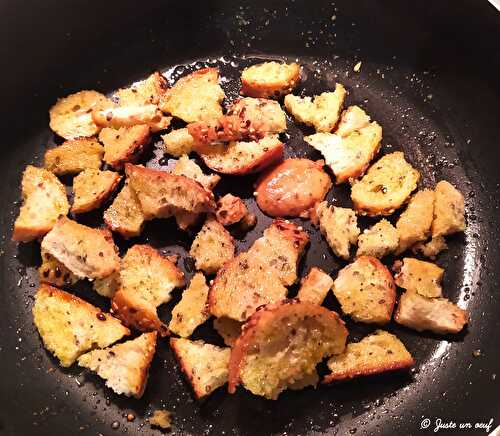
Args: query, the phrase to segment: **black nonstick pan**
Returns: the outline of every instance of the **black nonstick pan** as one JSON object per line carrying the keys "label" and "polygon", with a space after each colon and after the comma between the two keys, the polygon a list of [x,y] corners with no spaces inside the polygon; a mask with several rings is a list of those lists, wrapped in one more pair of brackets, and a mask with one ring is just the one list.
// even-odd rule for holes
{"label": "black nonstick pan", "polygon": [[[268,1],[235,2],[222,0],[202,2],[156,1],[57,2],[1,1],[0,6],[1,183],[0,188],[1,209],[0,399],[0,435],[66,435],[159,434],[145,422],[153,410],[163,408],[172,412],[174,433],[199,435],[338,434],[394,435],[449,434],[487,434],[500,425],[500,354],[499,350],[500,314],[499,190],[500,176],[499,126],[500,122],[500,13],[484,0],[419,2],[407,1]],[[58,141],[48,129],[48,110],[57,98],[82,89],[110,92],[161,69],[172,82],[187,72],[208,65],[221,69],[228,101],[237,96],[239,71],[245,66],[266,59],[297,59],[305,67],[299,91],[309,95],[332,88],[338,80],[349,89],[348,104],[361,104],[384,128],[383,151],[402,149],[422,175],[422,186],[431,186],[442,177],[458,186],[466,196],[467,231],[450,239],[449,248],[437,260],[445,269],[444,294],[470,312],[470,325],[461,335],[446,337],[421,334],[390,324],[389,329],[398,335],[418,361],[412,372],[369,377],[338,385],[283,394],[276,402],[254,397],[241,389],[231,397],[222,388],[201,404],[194,400],[165,339],[160,341],[144,397],[140,401],[114,395],[100,379],[76,367],[63,370],[42,346],[33,324],[31,310],[38,281],[36,269],[40,261],[37,243],[18,244],[9,241],[20,201],[20,174],[27,164],[41,165],[45,149]],[[180,265],[189,277],[193,274],[191,262],[185,258],[192,236],[177,231],[174,224],[166,220],[149,223],[140,238],[127,242],[116,240],[123,251],[134,242],[147,242],[167,253],[180,253]],[[238,240],[238,249],[246,248],[271,221],[257,210],[252,198],[254,178],[226,178],[216,193],[232,192],[243,197],[258,215],[258,226]],[[344,264],[332,255],[324,241],[316,234],[299,268],[302,274],[315,264],[335,275]],[[285,154],[320,158],[301,138],[310,130],[291,126]],[[146,155],[151,166],[167,167],[159,138]],[[82,284],[71,291],[104,309],[110,305]],[[347,188],[333,188],[328,198],[336,204],[349,204]],[[352,339],[358,339],[370,330],[348,325]],[[83,222],[96,226],[100,215],[83,216]],[[168,320],[171,303],[160,314]],[[195,335],[206,338],[208,329],[201,329]],[[361,69],[357,74],[352,68],[360,61]],[[333,296],[326,304],[335,309]]]}

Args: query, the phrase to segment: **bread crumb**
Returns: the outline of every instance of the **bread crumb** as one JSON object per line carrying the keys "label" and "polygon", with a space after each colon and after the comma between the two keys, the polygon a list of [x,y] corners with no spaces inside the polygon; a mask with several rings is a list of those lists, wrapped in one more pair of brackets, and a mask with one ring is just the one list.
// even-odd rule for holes
{"label": "bread crumb", "polygon": [[170,429],[171,427],[171,414],[169,411],[165,410],[155,410],[152,416],[148,419],[151,426],[154,427],[158,427],[162,429]]}
{"label": "bread crumb", "polygon": [[358,73],[359,72],[361,68],[362,63],[361,61],[359,62],[355,65],[353,69],[354,71],[354,72]]}

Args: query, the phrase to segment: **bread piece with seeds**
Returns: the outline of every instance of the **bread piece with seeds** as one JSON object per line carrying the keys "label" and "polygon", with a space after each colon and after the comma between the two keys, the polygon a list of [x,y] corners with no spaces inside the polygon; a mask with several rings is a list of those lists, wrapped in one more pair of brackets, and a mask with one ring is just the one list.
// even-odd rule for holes
{"label": "bread piece with seeds", "polygon": [[202,170],[197,163],[186,155],[182,155],[176,163],[172,171],[172,174],[185,176],[190,178],[198,182],[205,188],[210,191],[212,191],[220,180],[222,178],[218,175],[214,174],[205,175]]}
{"label": "bread piece with seeds", "polygon": [[242,199],[229,193],[222,197],[217,201],[217,205],[216,218],[222,225],[227,226],[240,222],[247,217],[252,216],[255,218],[255,215],[251,214],[248,210],[245,204]]}
{"label": "bread piece with seeds", "polygon": [[97,279],[92,282],[92,288],[100,295],[111,299],[121,286],[121,282],[120,275],[119,271],[117,271],[108,276],[101,279]]}
{"label": "bread piece with seeds", "polygon": [[139,105],[135,104],[127,105],[118,105],[111,103],[103,108],[92,111],[92,117],[95,123],[102,128],[107,127],[118,129],[124,127],[130,127],[138,125],[146,125],[150,127],[151,132],[158,132],[167,129],[170,125],[172,117],[168,117],[163,115],[156,105],[152,104]]}
{"label": "bread piece with seeds", "polygon": [[76,276],[61,263],[43,249],[41,251],[42,265],[38,269],[40,282],[53,285],[57,287],[61,287],[73,284],[77,282],[80,279]]}
{"label": "bread piece with seeds", "polygon": [[333,284],[333,279],[324,271],[317,267],[312,267],[306,277],[302,279],[300,288],[297,297],[300,301],[308,301],[320,305],[322,304]]}
{"label": "bread piece with seeds", "polygon": [[300,79],[300,65],[293,63],[283,63],[270,61],[250,66],[244,69],[241,75],[242,88],[241,89],[241,94],[251,97],[270,98],[278,98],[291,92],[297,85]]}
{"label": "bread piece with seeds", "polygon": [[232,319],[227,317],[220,317],[213,320],[213,326],[219,335],[223,338],[224,342],[227,346],[232,347],[237,339],[241,334],[244,323]]}
{"label": "bread piece with seeds", "polygon": [[415,244],[412,248],[412,252],[416,254],[420,252],[422,255],[431,259],[435,259],[439,253],[447,249],[448,247],[445,240],[443,236],[439,236],[433,237],[430,241],[426,242],[422,242]]}
{"label": "bread piece with seeds", "polygon": [[149,104],[158,105],[160,101],[168,89],[168,84],[166,79],[160,72],[156,71],[150,75],[147,79],[134,83],[131,87],[119,89],[114,95],[117,99],[120,105],[126,106],[131,105],[144,105]]}
{"label": "bread piece with seeds", "polygon": [[358,239],[358,249],[356,255],[357,257],[365,255],[366,256],[372,256],[380,259],[381,258],[392,253],[397,249],[399,241],[399,236],[397,230],[390,222],[385,219],[384,218],[368,229],[365,229]]}
{"label": "bread piece with seeds", "polygon": [[370,123],[370,116],[367,115],[365,111],[358,106],[354,105],[347,108],[342,114],[335,133],[341,137],[348,136],[352,133],[361,129],[369,125]]}
{"label": "bread piece with seeds", "polygon": [[66,141],[61,145],[46,151],[44,159],[44,164],[45,168],[57,175],[76,174],[86,169],[100,169],[105,149],[95,140],[91,138],[79,138],[72,140]]}
{"label": "bread piece with seeds", "polygon": [[439,181],[435,188],[435,197],[434,218],[432,224],[432,237],[434,238],[464,231],[465,229],[465,210],[463,194],[447,181]]}
{"label": "bread piece with seeds", "polygon": [[74,178],[73,184],[74,200],[71,210],[74,214],[84,213],[99,208],[111,195],[117,187],[122,177],[118,173],[111,171],[106,171],[87,169]]}
{"label": "bread piece with seeds", "polygon": [[173,130],[166,134],[161,136],[162,140],[163,140],[165,149],[167,153],[175,157],[181,157],[182,155],[191,153],[195,148],[196,144],[193,137],[189,133],[188,128],[182,128]]}
{"label": "bread piece with seeds", "polygon": [[396,271],[395,280],[396,285],[406,290],[415,292],[427,297],[433,298],[442,296],[442,292],[441,281],[445,270],[431,262],[427,262],[412,258],[404,258],[403,261],[396,261],[393,268]]}

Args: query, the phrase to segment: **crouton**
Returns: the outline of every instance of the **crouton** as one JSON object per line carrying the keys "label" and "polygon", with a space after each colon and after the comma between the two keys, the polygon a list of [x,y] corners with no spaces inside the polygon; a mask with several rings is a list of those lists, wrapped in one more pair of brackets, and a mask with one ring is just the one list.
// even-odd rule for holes
{"label": "crouton", "polygon": [[242,175],[259,172],[266,167],[282,159],[284,148],[283,144],[276,135],[264,137],[258,141],[246,142],[238,141],[227,144],[217,144],[202,146],[197,146],[196,150],[207,166],[214,171],[224,174],[238,175]]}
{"label": "crouton", "polygon": [[314,373],[317,365],[324,357],[343,353],[348,332],[339,316],[334,312],[313,303],[296,300],[286,300],[276,304],[269,305],[256,312],[245,325],[242,334],[237,340],[231,352],[229,367],[229,392],[234,393],[237,385],[241,383],[254,394],[263,396],[269,399],[276,399],[281,392],[296,382]]}
{"label": "crouton", "polygon": [[224,342],[227,346],[232,347],[237,339],[241,334],[244,323],[225,317],[220,317],[213,320],[213,326],[219,335],[223,338]]}
{"label": "crouton", "polygon": [[147,419],[152,427],[156,427],[165,430],[169,430],[172,426],[171,417],[171,413],[166,410],[154,410],[152,415]]}
{"label": "crouton", "polygon": [[336,178],[336,183],[339,184],[354,180],[362,176],[368,167],[371,161],[379,151],[382,137],[382,128],[375,121],[366,126],[343,137],[339,135],[330,133],[318,133],[304,137],[305,141],[322,153],[325,158],[326,164],[330,167]]}
{"label": "crouton", "polygon": [[328,362],[328,366],[331,371],[324,379],[324,383],[329,383],[335,381],[350,379],[361,376],[372,375],[395,370],[406,369],[414,365],[415,361],[402,342],[394,335],[382,330],[377,330],[376,332],[365,337],[359,342],[348,344],[344,353],[331,357]]}
{"label": "crouton", "polygon": [[209,289],[206,283],[205,276],[201,273],[196,273],[193,277],[187,289],[183,291],[181,301],[172,309],[172,318],[168,327],[170,331],[182,337],[189,337],[199,325],[203,324],[209,317],[207,305],[208,293]]}
{"label": "crouton", "polygon": [[319,268],[313,267],[304,279],[302,279],[301,284],[297,297],[301,301],[308,301],[320,305],[322,304],[333,284],[333,280],[329,275]]}
{"label": "crouton", "polygon": [[87,169],[74,178],[73,183],[74,201],[70,211],[76,214],[87,212],[100,207],[111,195],[116,189],[122,177],[118,173],[111,171],[106,171]]}
{"label": "crouton", "polygon": [[99,140],[104,144],[104,161],[111,166],[118,170],[122,169],[124,164],[128,162],[132,163],[137,161],[150,139],[150,126],[144,125],[138,125],[116,129],[107,127],[101,130],[99,136]]}
{"label": "crouton", "polygon": [[114,294],[112,301],[112,310],[125,324],[141,331],[148,331],[157,330],[163,335],[168,334],[168,330],[159,319],[157,313],[157,307],[171,300],[171,290],[184,285],[184,274],[170,261],[159,254],[155,249],[148,245],[133,245],[123,258],[120,273],[121,288]]}
{"label": "crouton", "polygon": [[222,225],[227,226],[240,222],[245,216],[249,215],[248,209],[242,199],[231,194],[226,194],[217,201],[217,205],[216,218]]}
{"label": "crouton", "polygon": [[416,188],[420,175],[406,160],[402,152],[394,152],[384,156],[378,161],[370,167],[365,175],[361,180],[354,183],[352,187],[351,196],[355,210],[362,214],[371,216],[384,215],[390,215],[404,203]]}
{"label": "crouton", "polygon": [[29,165],[24,171],[22,181],[22,191],[23,203],[15,222],[12,238],[15,241],[20,241],[27,242],[43,236],[51,230],[56,223],[59,216],[63,216],[67,214],[69,210],[69,204],[67,198],[65,189],[61,182],[49,171]]}
{"label": "crouton", "polygon": [[217,68],[203,68],[179,79],[172,88],[167,91],[159,105],[161,110],[183,120],[188,123],[199,121],[208,121],[216,119],[222,115],[222,110],[221,103],[225,96],[224,92],[218,83],[219,79],[219,72]]}
{"label": "crouton", "polygon": [[377,258],[381,258],[392,253],[397,249],[399,242],[399,236],[397,230],[390,222],[385,219],[383,219],[368,229],[365,229],[362,234],[358,236],[358,248],[356,256],[372,256]]}
{"label": "crouton", "polygon": [[125,164],[125,171],[131,187],[137,196],[145,219],[160,218],[165,218],[171,216],[177,211],[194,213],[211,212],[215,210],[215,203],[212,193],[208,191],[200,184],[191,178],[183,176],[171,174],[167,172],[130,164]]}
{"label": "crouton", "polygon": [[442,297],[442,290],[441,283],[444,272],[445,271],[434,263],[419,260],[412,258],[404,258],[402,262],[398,260],[394,265],[394,270],[396,271],[395,280],[396,285],[408,291],[412,291],[424,296],[431,298]]}
{"label": "crouton", "polygon": [[431,226],[433,220],[434,200],[434,192],[430,190],[422,190],[413,195],[406,209],[401,215],[396,224],[396,228],[399,236],[399,244],[395,254],[400,254],[418,242],[425,241],[430,234]]}
{"label": "crouton", "polygon": [[50,351],[59,359],[61,366],[68,367],[74,363],[79,356],[94,348],[103,348],[114,343],[124,336],[129,335],[130,331],[109,314],[105,314],[98,308],[77,297],[58,289],[45,284],[41,284],[36,294],[33,309],[34,322],[46,348]]}
{"label": "crouton", "polygon": [[286,131],[286,115],[277,101],[261,98],[256,98],[246,97],[237,99],[228,109],[228,115],[236,115],[246,123],[249,123],[252,127],[261,132],[267,134],[278,134]]}
{"label": "crouton", "polygon": [[206,189],[212,191],[220,180],[221,178],[220,176],[215,174],[205,175],[202,170],[193,159],[189,159],[187,155],[182,155],[176,163],[172,171],[172,174],[185,176],[190,178],[196,181],[202,185]]}
{"label": "crouton", "polygon": [[92,282],[92,286],[95,291],[100,295],[111,299],[120,287],[121,283],[120,274],[118,270],[109,276],[101,279],[96,279]]}
{"label": "crouton", "polygon": [[191,153],[194,149],[196,145],[194,138],[190,135],[187,128],[182,128],[180,129],[173,130],[166,134],[161,136],[162,140],[163,140],[165,149],[168,154],[177,157],[181,157],[182,155]]}
{"label": "crouton", "polygon": [[435,259],[438,254],[442,251],[446,250],[448,247],[445,240],[443,236],[438,236],[437,237],[433,237],[430,241],[426,242],[421,242],[416,244],[412,247],[412,251],[416,254],[420,252],[422,255],[431,259]]}
{"label": "crouton", "polygon": [[270,97],[275,98],[288,94],[296,87],[300,79],[300,66],[295,63],[282,63],[270,61],[250,66],[244,69],[241,75],[242,88],[241,89],[241,94],[251,97],[264,98]]}
{"label": "crouton", "polygon": [[42,249],[41,251],[42,265],[38,268],[40,282],[49,284],[59,287],[74,284],[80,279],[77,277],[60,262]]}
{"label": "crouton", "polygon": [[196,269],[201,270],[207,274],[214,274],[227,262],[234,258],[235,250],[234,242],[233,238],[227,230],[213,216],[209,216],[206,220],[203,226],[193,241],[189,254],[195,259]]}
{"label": "crouton", "polygon": [[302,158],[293,158],[285,160],[262,175],[258,181],[255,192],[257,204],[262,211],[268,215],[275,217],[298,216],[305,218],[309,216],[310,210],[322,201],[332,186],[330,177],[323,169],[324,161],[314,161]]}
{"label": "crouton", "polygon": [[226,383],[228,379],[228,367],[230,356],[230,349],[219,347],[199,341],[193,341],[181,338],[171,338],[170,343],[181,368],[192,388],[195,396],[198,400],[210,394],[216,389]]}
{"label": "crouton", "polygon": [[341,84],[337,84],[334,92],[325,92],[313,98],[309,97],[301,97],[290,94],[285,97],[284,102],[287,111],[299,122],[313,126],[317,132],[331,132],[337,124],[346,94],[346,90]]}
{"label": "crouton", "polygon": [[109,104],[109,100],[100,92],[86,90],[88,91],[81,91],[58,100],[56,104],[52,106],[49,112],[50,120],[50,128],[61,137],[69,140],[81,137],[90,137],[99,133],[99,128],[94,122],[91,115],[92,109]]}
{"label": "crouton", "polygon": [[95,350],[78,357],[78,365],[89,369],[94,372],[106,381],[106,385],[118,394],[123,394],[129,397],[141,398],[144,392],[147,383],[149,368],[155,353],[157,337],[156,331],[151,333],[145,333],[134,339],[110,347],[105,349]]}
{"label": "crouton", "polygon": [[97,279],[107,277],[115,271],[119,269],[120,261],[111,235],[109,231],[91,228],[71,220],[65,217],[61,217],[53,228],[43,239],[41,245],[42,249],[54,257],[79,278]]}
{"label": "crouton", "polygon": [[86,169],[99,169],[101,166],[104,150],[102,146],[95,140],[91,138],[80,138],[72,140],[66,141],[60,146],[47,150],[45,154],[44,161],[45,168],[57,175],[76,174]]}
{"label": "crouton", "polygon": [[407,291],[401,295],[400,300],[394,318],[397,323],[418,331],[422,331],[427,330],[439,334],[457,333],[461,331],[468,322],[468,317],[467,312],[445,298],[429,298],[421,295],[415,292]]}
{"label": "crouton", "polygon": [[328,243],[335,255],[347,260],[349,257],[350,244],[355,244],[361,231],[357,225],[357,218],[354,211],[350,209],[332,206],[328,206],[325,200],[316,207],[316,212],[321,232],[326,238]]}
{"label": "crouton", "polygon": [[452,185],[446,181],[439,181],[435,188],[435,196],[434,219],[432,223],[432,237],[444,236],[465,230],[464,203],[464,198],[461,192]]}
{"label": "crouton", "polygon": [[118,233],[125,238],[129,238],[134,236],[138,236],[141,232],[144,224],[144,216],[138,199],[135,193],[131,188],[128,182],[126,182],[123,188],[115,198],[109,208],[103,214],[104,221],[109,228],[114,232]]}
{"label": "crouton", "polygon": [[216,317],[228,317],[238,321],[245,321],[259,306],[270,303],[280,301],[286,297],[287,291],[286,286],[293,284],[297,278],[297,263],[309,239],[307,233],[294,224],[279,220],[275,220],[271,226],[265,230],[264,235],[256,241],[248,251],[237,256],[222,267],[218,272],[211,287],[209,295],[209,310]]}
{"label": "crouton", "polygon": [[118,99],[119,104],[123,106],[134,105],[145,105],[149,104],[158,105],[168,88],[168,83],[161,73],[157,71],[153,73],[146,79],[135,83],[128,88],[124,88],[119,90],[115,93],[114,97]]}
{"label": "crouton", "polygon": [[391,319],[396,297],[396,292],[393,278],[389,270],[376,258],[367,256],[361,256],[352,263],[340,270],[333,284],[333,292],[340,304],[343,312],[348,315],[357,322],[383,324],[388,323]]}
{"label": "crouton", "polygon": [[348,136],[352,133],[361,129],[369,125],[370,123],[370,116],[367,115],[364,110],[359,107],[355,105],[356,106],[351,106],[344,110],[342,114],[335,133],[339,136],[343,137]]}

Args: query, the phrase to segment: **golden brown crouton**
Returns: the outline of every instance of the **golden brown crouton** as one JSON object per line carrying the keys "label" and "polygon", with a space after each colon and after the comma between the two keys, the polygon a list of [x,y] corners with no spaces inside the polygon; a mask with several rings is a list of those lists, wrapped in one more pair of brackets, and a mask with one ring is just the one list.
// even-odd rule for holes
{"label": "golden brown crouton", "polygon": [[110,232],[104,230],[91,228],[71,220],[65,217],[61,217],[53,228],[43,239],[41,245],[42,249],[55,258],[79,278],[87,278],[92,279],[103,278],[108,276],[119,269],[120,261]]}
{"label": "golden brown crouton", "polygon": [[256,98],[247,97],[237,99],[228,109],[228,115],[235,115],[260,132],[268,134],[279,134],[286,130],[286,115],[277,101],[261,98]]}
{"label": "golden brown crouton", "polygon": [[399,236],[397,230],[390,222],[385,219],[384,218],[370,228],[365,230],[358,238],[358,249],[356,255],[357,257],[365,255],[381,258],[394,252],[398,246],[399,240]]}
{"label": "golden brown crouton", "polygon": [[282,158],[284,149],[284,145],[276,135],[265,137],[257,141],[248,142],[238,141],[227,144],[217,144],[201,146],[197,146],[196,150],[208,167],[214,171],[224,174],[241,175],[258,172]]}
{"label": "golden brown crouton", "polygon": [[103,156],[104,152],[103,147],[95,140],[91,138],[79,138],[72,140],[66,141],[60,146],[47,150],[45,154],[45,168],[57,175],[74,174],[78,173],[86,169],[100,169]]}
{"label": "golden brown crouton", "polygon": [[213,320],[213,326],[215,329],[223,339],[225,344],[230,347],[232,347],[237,339],[241,334],[244,323],[239,321],[234,320],[230,318],[224,317],[220,317]]}
{"label": "golden brown crouton", "polygon": [[284,102],[287,111],[292,114],[297,121],[308,125],[314,126],[317,132],[331,132],[337,124],[346,94],[346,90],[341,84],[337,84],[334,92],[325,92],[313,98],[309,97],[300,97],[290,94],[285,97]]}
{"label": "golden brown crouton", "polygon": [[370,124],[370,118],[365,112],[365,111],[358,106],[349,106],[342,114],[338,126],[335,132],[338,135],[343,137],[345,136],[349,136],[350,134],[363,128]]}
{"label": "golden brown crouton", "polygon": [[379,151],[382,137],[382,128],[375,121],[366,126],[343,137],[339,135],[330,133],[318,133],[305,137],[304,140],[324,155],[327,166],[329,166],[336,177],[336,183],[339,184],[356,179],[363,175],[372,160]]}
{"label": "golden brown crouton", "polygon": [[79,279],[60,262],[42,249],[41,251],[42,265],[38,268],[40,282],[50,284],[59,287],[76,283]]}
{"label": "golden brown crouton", "polygon": [[316,212],[319,222],[321,232],[326,238],[329,245],[335,254],[344,259],[349,259],[350,244],[355,244],[361,231],[357,225],[357,218],[354,211],[350,209],[332,206],[328,206],[325,200],[316,207]]}
{"label": "golden brown crouton", "polygon": [[434,219],[432,223],[432,234],[433,238],[447,235],[465,230],[464,203],[464,198],[461,192],[452,185],[446,181],[439,181],[435,188],[435,196]]}
{"label": "golden brown crouton", "polygon": [[226,194],[217,201],[217,205],[216,218],[222,225],[227,226],[234,224],[241,221],[245,216],[249,214],[248,210],[245,204],[242,199],[231,194]]}
{"label": "golden brown crouton", "polygon": [[106,385],[118,394],[123,394],[130,397],[141,398],[144,392],[146,385],[150,366],[156,350],[156,332],[145,333],[134,339],[103,349],[92,351],[83,355],[78,358],[78,362],[79,366],[87,368],[96,373],[106,381]]}
{"label": "golden brown crouton", "polygon": [[34,321],[46,348],[58,358],[62,366],[68,367],[81,355],[90,350],[98,347],[103,348],[115,342],[124,336],[130,334],[129,330],[109,314],[105,314],[98,308],[77,297],[58,289],[42,283],[37,292],[33,309]]}
{"label": "golden brown crouton", "polygon": [[144,105],[149,104],[158,105],[161,99],[167,90],[168,88],[168,84],[165,78],[160,72],[156,71],[150,75],[147,79],[135,83],[128,88],[123,88],[117,91],[114,96],[118,99],[120,105],[124,106],[131,105]]}
{"label": "golden brown crouton", "polygon": [[187,122],[206,121],[214,120],[222,115],[222,110],[221,103],[225,96],[223,91],[219,84],[219,72],[217,68],[203,68],[179,79],[172,88],[168,90],[159,105],[162,111],[170,114]]}
{"label": "golden brown crouton", "polygon": [[122,177],[118,173],[111,171],[106,171],[87,169],[74,178],[73,183],[74,200],[71,211],[76,214],[87,212],[100,207],[111,195],[117,187]]}
{"label": "golden brown crouton", "polygon": [[200,184],[191,178],[183,176],[171,174],[167,172],[130,164],[125,164],[125,171],[131,187],[134,191],[140,203],[145,219],[162,218],[170,217],[176,212],[185,212],[194,213],[211,212],[215,210],[215,203],[212,193],[208,191]]}
{"label": "golden brown crouton", "polygon": [[100,92],[88,91],[81,91],[58,100],[56,104],[52,106],[49,112],[50,118],[50,128],[60,136],[66,139],[73,139],[81,137],[89,137],[98,134],[99,128],[94,122],[91,115],[93,109],[109,104],[109,100]]}
{"label": "golden brown crouton", "polygon": [[273,61],[270,61],[250,66],[244,69],[241,75],[242,88],[241,89],[241,94],[251,97],[260,97],[265,98],[270,97],[277,98],[291,92],[296,86],[300,79],[300,66],[295,63],[287,64]]}
{"label": "golden brown crouton", "polygon": [[99,136],[99,140],[104,144],[104,161],[115,169],[119,170],[123,168],[124,163],[131,162],[136,162],[143,151],[145,146],[149,141],[150,137],[150,127],[147,125],[134,125],[136,126],[124,127],[117,129],[107,127],[101,130]]}
{"label": "golden brown crouton", "polygon": [[394,152],[384,156],[378,161],[370,167],[365,175],[361,180],[354,183],[352,187],[351,196],[355,208],[359,213],[371,216],[384,215],[390,215],[404,203],[415,189],[420,176],[419,172],[412,167],[406,160],[402,152]]}
{"label": "golden brown crouton", "polygon": [[196,143],[193,137],[189,133],[188,128],[183,128],[179,129],[173,130],[166,134],[161,136],[164,142],[164,146],[167,153],[175,157],[181,157],[182,155],[191,153],[194,150]]}
{"label": "golden brown crouton", "polygon": [[133,245],[123,258],[120,273],[121,288],[114,294],[112,302],[112,310],[126,325],[131,326],[141,331],[147,331],[158,330],[163,336],[169,333],[157,315],[157,307],[171,300],[171,290],[184,284],[184,275],[173,263],[159,254],[155,249],[148,245]]}
{"label": "golden brown crouton", "polygon": [[430,190],[423,190],[416,193],[411,199],[406,209],[401,215],[396,224],[396,228],[399,235],[399,244],[395,254],[400,254],[418,242],[425,241],[430,234],[431,226],[433,220],[434,202],[434,192]]}
{"label": "golden brown crouton", "polygon": [[301,286],[298,293],[297,298],[302,301],[308,301],[320,305],[322,304],[333,284],[333,280],[329,275],[319,268],[313,267],[301,282]]}
{"label": "golden brown crouton", "polygon": [[408,368],[414,365],[414,360],[402,342],[394,335],[378,329],[376,332],[367,336],[358,342],[348,344],[344,353],[332,357],[328,362],[328,366],[331,371],[324,379],[324,383],[329,383],[335,381],[355,378],[356,377],[377,374],[385,372]]}
{"label": "golden brown crouton", "polygon": [[395,280],[396,285],[408,291],[413,291],[427,297],[433,298],[442,296],[442,291],[441,282],[444,272],[444,270],[433,263],[422,261],[412,258],[404,258],[402,262],[398,260],[394,265],[394,270],[396,271]]}
{"label": "golden brown crouton", "polygon": [[220,176],[215,174],[205,175],[200,167],[196,163],[193,159],[189,159],[187,155],[182,155],[176,163],[172,171],[172,174],[185,176],[191,178],[199,183],[208,190],[213,190],[221,178]]}
{"label": "golden brown crouton", "polygon": [[23,204],[20,209],[19,214],[15,222],[12,238],[15,241],[21,241],[25,242],[33,240],[44,235],[52,229],[56,222],[59,216],[68,214],[69,208],[69,204],[67,198],[65,189],[61,182],[49,171],[29,165],[24,171],[22,181],[22,190]]}
{"label": "golden brown crouton", "polygon": [[139,105],[135,104],[129,105],[122,105],[111,104],[101,109],[93,110],[92,117],[95,123],[102,128],[109,127],[116,129],[124,127],[131,127],[137,125],[146,125],[150,127],[151,132],[156,132],[166,130],[170,125],[172,117],[164,116],[157,106],[153,104]]}
{"label": "golden brown crouton", "polygon": [[376,258],[367,256],[361,256],[341,270],[340,270],[332,288],[334,294],[340,303],[343,312],[358,322],[384,324],[388,323],[391,319],[396,297],[396,293],[394,281],[392,276],[388,269]]}
{"label": "golden brown crouton", "polygon": [[209,289],[203,274],[198,272],[193,277],[187,289],[183,291],[181,301],[172,309],[172,318],[168,327],[170,331],[182,337],[189,337],[199,325],[203,324],[209,317],[207,305],[208,293]]}
{"label": "golden brown crouton", "polygon": [[201,270],[207,274],[214,274],[227,262],[234,258],[235,250],[234,242],[233,238],[227,230],[213,216],[209,216],[206,220],[203,226],[193,241],[189,254],[195,259],[196,269]]}
{"label": "golden brown crouton", "polygon": [[334,312],[313,303],[296,300],[286,300],[279,303],[267,306],[256,312],[245,325],[242,334],[237,340],[231,352],[229,367],[229,392],[234,393],[237,385],[241,383],[254,394],[263,396],[269,399],[276,399],[280,393],[291,385],[315,372],[316,366],[324,357],[343,353],[348,332],[339,316]]}
{"label": "golden brown crouton", "polygon": [[413,253],[417,254],[419,251],[422,255],[431,259],[435,259],[438,254],[442,251],[446,250],[448,247],[445,240],[443,236],[438,236],[431,239],[431,240],[425,243],[423,242],[415,244],[412,248]]}
{"label": "golden brown crouton", "polygon": [[401,295],[400,300],[394,318],[396,322],[412,329],[419,331],[428,330],[440,334],[456,333],[460,332],[468,321],[468,317],[467,312],[445,298],[429,298],[421,295],[415,292],[407,291]]}
{"label": "golden brown crouton", "polygon": [[119,270],[110,275],[104,278],[100,279],[96,279],[92,282],[92,286],[95,291],[100,295],[111,299],[121,286],[121,282]]}
{"label": "golden brown crouton", "polygon": [[228,379],[228,367],[230,356],[230,348],[222,348],[199,341],[193,341],[181,338],[171,338],[170,343],[181,368],[192,388],[196,398],[200,399],[210,394],[216,389],[226,383]]}

